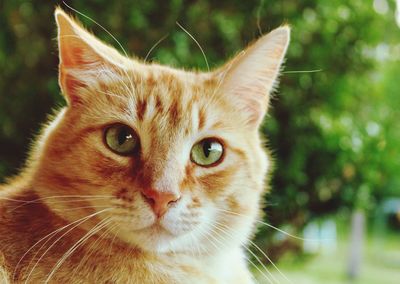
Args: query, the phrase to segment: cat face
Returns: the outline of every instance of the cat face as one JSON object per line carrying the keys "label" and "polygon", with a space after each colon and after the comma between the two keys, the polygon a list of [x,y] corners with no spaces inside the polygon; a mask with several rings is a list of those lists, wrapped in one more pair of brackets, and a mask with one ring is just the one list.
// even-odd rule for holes
{"label": "cat face", "polygon": [[56,10],[59,35],[60,61],[60,84],[68,105],[49,126],[43,135],[36,159],[38,164],[34,179],[35,187],[41,196],[69,196],[68,202],[47,202],[48,206],[61,216],[71,222],[89,216],[80,226],[89,229],[100,223],[114,237],[144,250],[160,252],[175,251],[208,252],[222,246],[234,246],[246,241],[253,228],[264,186],[264,179],[269,163],[257,130],[268,104],[268,95],[277,76],[288,42],[289,35],[288,28],[281,28],[262,38],[220,69],[206,73],[182,71],[155,64],[147,64],[124,57],[92,36],[60,10]]}

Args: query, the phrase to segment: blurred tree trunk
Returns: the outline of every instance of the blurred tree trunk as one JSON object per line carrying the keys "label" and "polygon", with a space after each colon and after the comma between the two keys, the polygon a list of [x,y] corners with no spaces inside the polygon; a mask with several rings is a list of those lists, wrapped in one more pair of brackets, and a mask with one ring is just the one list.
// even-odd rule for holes
{"label": "blurred tree trunk", "polygon": [[354,279],[358,277],[362,260],[362,249],[363,245],[365,228],[364,229],[365,223],[365,215],[363,211],[354,211],[352,215],[351,232],[351,236],[349,252],[349,258],[347,270],[347,275],[349,279]]}

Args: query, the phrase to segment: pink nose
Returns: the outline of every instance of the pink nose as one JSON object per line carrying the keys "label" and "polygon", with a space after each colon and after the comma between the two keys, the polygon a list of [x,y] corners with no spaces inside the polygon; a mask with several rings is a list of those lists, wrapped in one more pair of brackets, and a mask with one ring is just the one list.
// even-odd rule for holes
{"label": "pink nose", "polygon": [[160,217],[165,214],[165,213],[168,209],[170,205],[177,201],[181,197],[177,194],[169,191],[161,191],[154,189],[147,189],[142,191],[142,193],[146,200],[151,206],[155,214],[159,217]]}

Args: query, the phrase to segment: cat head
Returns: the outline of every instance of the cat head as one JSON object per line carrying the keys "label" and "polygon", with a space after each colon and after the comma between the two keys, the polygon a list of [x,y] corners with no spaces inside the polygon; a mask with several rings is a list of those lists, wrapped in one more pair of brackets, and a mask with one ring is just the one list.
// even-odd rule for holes
{"label": "cat head", "polygon": [[58,8],[55,13],[58,29],[59,57],[59,84],[68,104],[46,129],[38,144],[35,160],[37,165],[33,180],[35,190],[58,215],[71,222],[88,216],[80,226],[90,229],[97,224],[122,241],[144,250],[158,252],[174,251],[209,252],[220,246],[217,241],[229,246],[237,246],[248,238],[260,209],[265,177],[270,162],[263,148],[258,129],[264,115],[289,42],[289,27],[281,27],[262,37],[222,67],[210,72],[184,71],[124,56],[96,38]]}

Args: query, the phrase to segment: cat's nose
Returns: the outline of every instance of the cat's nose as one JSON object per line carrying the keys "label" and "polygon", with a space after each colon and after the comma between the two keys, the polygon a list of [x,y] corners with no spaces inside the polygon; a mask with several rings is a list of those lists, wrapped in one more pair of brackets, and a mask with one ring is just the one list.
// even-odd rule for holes
{"label": "cat's nose", "polygon": [[159,217],[163,216],[168,209],[170,205],[171,205],[180,199],[180,195],[176,193],[169,191],[162,191],[154,189],[145,189],[147,190],[142,190],[142,194],[147,202],[149,203],[153,210],[155,214]]}

